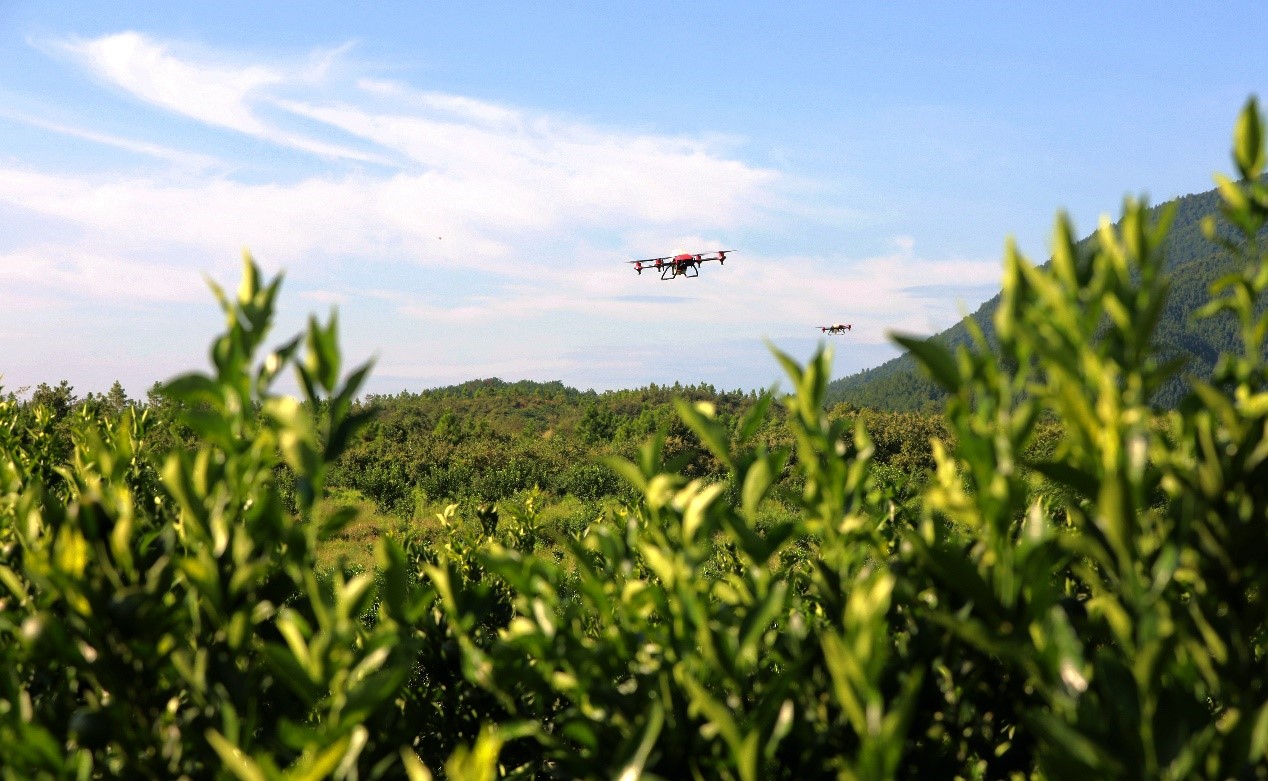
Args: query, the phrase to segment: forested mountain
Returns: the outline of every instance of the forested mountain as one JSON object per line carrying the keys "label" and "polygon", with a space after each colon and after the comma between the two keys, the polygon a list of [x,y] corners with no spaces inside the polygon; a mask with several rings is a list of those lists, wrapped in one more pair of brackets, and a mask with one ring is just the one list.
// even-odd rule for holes
{"label": "forested mountain", "polygon": [[[1240,347],[1236,325],[1228,315],[1198,320],[1194,312],[1209,300],[1209,285],[1235,268],[1228,253],[1204,236],[1201,225],[1204,216],[1218,214],[1220,199],[1216,189],[1204,193],[1187,195],[1153,208],[1150,213],[1156,218],[1162,208],[1174,203],[1175,215],[1165,247],[1166,265],[1171,284],[1168,300],[1155,333],[1161,356],[1182,358],[1184,369],[1155,395],[1154,404],[1167,408],[1179,402],[1188,377],[1209,377],[1221,351],[1237,351]],[[911,355],[906,353],[879,366],[832,382],[828,390],[828,404],[847,403],[854,406],[888,410],[934,410],[940,407],[945,393],[916,364]],[[993,342],[994,315],[1001,298],[997,294],[970,316]],[[966,325],[962,322],[933,337],[951,346],[972,343]],[[1078,243],[1081,252],[1090,252],[1093,248],[1094,233]]]}

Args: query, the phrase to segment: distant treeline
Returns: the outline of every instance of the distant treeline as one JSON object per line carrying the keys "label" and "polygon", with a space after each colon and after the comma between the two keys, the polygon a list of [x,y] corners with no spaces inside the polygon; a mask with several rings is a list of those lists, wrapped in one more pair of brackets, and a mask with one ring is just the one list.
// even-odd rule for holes
{"label": "distant treeline", "polygon": [[[609,498],[631,501],[635,492],[604,463],[610,457],[633,459],[650,436],[664,434],[663,455],[685,475],[720,479],[727,470],[690,431],[675,408],[675,400],[712,404],[718,422],[735,435],[737,424],[763,396],[755,391],[721,391],[706,383],[695,385],[651,385],[636,389],[600,392],[576,390],[559,382],[505,381],[492,377],[420,392],[368,395],[355,402],[352,409],[368,418],[330,469],[327,487],[356,491],[383,511],[407,520],[435,506],[450,503],[495,503],[537,488],[551,501],[573,496],[589,507]],[[16,407],[28,416],[49,415],[60,438],[54,448],[62,457],[70,457],[69,422],[77,416],[115,415],[130,407],[150,417],[151,440],[159,450],[192,445],[195,439],[179,419],[185,406],[167,398],[157,383],[143,400],[130,399],[117,381],[107,393],[79,396],[67,381],[39,385],[25,402],[9,394]],[[939,414],[862,409],[839,403],[827,411],[830,421],[844,421],[849,431],[861,422],[872,440],[874,465],[898,481],[918,481],[934,466],[930,440],[949,436]],[[781,408],[772,407],[756,436],[770,448],[794,446]],[[841,444],[851,453],[856,447],[851,439]]]}

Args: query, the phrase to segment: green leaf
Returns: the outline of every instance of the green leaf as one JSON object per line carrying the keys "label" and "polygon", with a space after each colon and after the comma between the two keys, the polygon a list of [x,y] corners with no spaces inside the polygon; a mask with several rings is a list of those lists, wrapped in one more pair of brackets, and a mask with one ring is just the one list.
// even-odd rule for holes
{"label": "green leaf", "polygon": [[238,293],[238,304],[243,305],[248,305],[254,300],[258,292],[259,269],[248,250],[243,250],[243,271]]}
{"label": "green leaf", "polygon": [[289,363],[300,344],[301,337],[297,336],[267,356],[261,365],[257,373],[257,387],[260,393],[267,390],[279,372]]}
{"label": "green leaf", "polygon": [[433,775],[426,765],[425,766],[415,753],[406,748],[401,748],[400,754],[408,781],[434,781]]}
{"label": "green leaf", "polygon": [[463,745],[456,749],[445,764],[445,771],[448,778],[466,781],[494,781],[498,775],[498,758],[500,754],[503,740],[496,728],[486,725],[481,731],[474,746],[470,747]]}
{"label": "green leaf", "polygon": [[801,367],[795,360],[785,353],[776,348],[773,344],[768,342],[768,348],[783,368],[785,372],[792,381],[794,389],[801,386],[803,375],[803,371]]}
{"label": "green leaf", "polygon": [[1250,750],[1248,761],[1253,764],[1260,762],[1268,751],[1268,704],[1264,704],[1259,710],[1255,718],[1254,725],[1251,733]]}
{"label": "green leaf", "polygon": [[359,512],[358,508],[354,506],[345,506],[336,509],[323,519],[318,530],[318,538],[322,540],[330,539],[341,531],[354,519],[358,516]]}
{"label": "green leaf", "polygon": [[216,730],[210,729],[205,732],[206,739],[219,756],[227,769],[241,781],[268,781],[267,776],[257,763],[248,756],[237,746],[230,742]]}
{"label": "green leaf", "polygon": [[1093,499],[1098,495],[1100,483],[1096,476],[1088,473],[1076,466],[1065,461],[1026,461],[1025,465],[1041,474],[1054,482],[1074,489],[1082,498]]}
{"label": "green leaf", "polygon": [[1082,771],[1093,777],[1111,778],[1120,777],[1123,769],[1118,761],[1094,741],[1071,726],[1050,713],[1036,711],[1027,714],[1027,721],[1031,723],[1037,733],[1051,745],[1060,759],[1061,767],[1068,772]]}
{"label": "green leaf", "polygon": [[1255,97],[1251,97],[1247,102],[1237,120],[1234,132],[1234,160],[1243,179],[1255,180],[1263,170],[1265,163],[1265,155],[1264,136],[1262,120]]}
{"label": "green leaf", "polygon": [[220,386],[215,380],[201,373],[192,373],[179,376],[169,381],[162,386],[162,393],[172,399],[190,404],[201,402],[217,402],[221,399]]}
{"label": "green leaf", "polygon": [[313,681],[308,671],[292,651],[279,645],[270,643],[262,648],[266,661],[275,674],[306,702],[316,703],[325,693],[320,685]]}
{"label": "green leaf", "polygon": [[643,777],[644,769],[648,759],[664,724],[664,707],[659,703],[654,703],[645,721],[640,741],[633,755],[620,769],[615,776],[618,781],[635,781]]}
{"label": "green leaf", "polygon": [[762,393],[758,398],[756,403],[745,413],[738,428],[737,441],[742,445],[748,442],[757,432],[765,422],[769,413],[769,408],[775,398],[769,393]]}
{"label": "green leaf", "polygon": [[760,650],[758,645],[766,631],[785,608],[787,591],[787,583],[779,580],[769,590],[756,608],[749,611],[741,625],[739,643],[739,656],[747,659],[750,664],[758,659]]}
{"label": "green leaf", "polygon": [[721,483],[716,483],[701,490],[690,499],[684,511],[682,523],[683,541],[689,544],[694,541],[697,533],[709,518],[710,509],[718,497],[727,487]]}
{"label": "green leaf", "polygon": [[26,756],[29,760],[45,768],[61,768],[66,758],[64,747],[44,728],[36,724],[21,724],[17,745],[6,747],[6,750],[14,750]]}
{"label": "green leaf", "polygon": [[380,537],[376,547],[376,556],[377,564],[383,578],[382,596],[389,615],[395,620],[404,622],[411,619],[407,616],[409,589],[405,552],[397,541],[389,537]]}
{"label": "green leaf", "polygon": [[689,673],[683,667],[676,667],[674,671],[681,684],[687,689],[692,709],[704,716],[708,723],[715,727],[729,745],[734,754],[739,755],[742,750],[742,734],[730,710],[715,698]]}
{"label": "green leaf", "polygon": [[347,377],[333,400],[332,406],[333,414],[336,418],[342,417],[355,397],[376,362],[372,359],[355,370]]}
{"label": "green leaf", "polygon": [[[290,781],[325,781],[336,769],[346,765],[348,752],[358,752],[364,744],[364,727],[357,727],[363,736],[359,743],[353,739],[355,734],[345,736],[314,753],[315,746],[308,748],[294,766],[287,771],[284,777]],[[351,758],[355,762],[355,753]]]}
{"label": "green leaf", "polygon": [[700,439],[705,446],[726,466],[731,467],[732,461],[725,429],[717,420],[706,416],[697,408],[683,399],[675,399],[674,403],[679,415],[684,422]]}
{"label": "green leaf", "polygon": [[639,467],[627,460],[616,456],[602,457],[600,461],[641,491],[646,489],[648,484],[647,478]]}
{"label": "green leaf", "polygon": [[333,391],[336,386],[340,369],[340,354],[337,342],[337,312],[332,311],[328,325],[324,330],[315,317],[310,317],[305,345],[304,367],[312,378],[328,393]]}
{"label": "green leaf", "polygon": [[395,665],[367,675],[347,694],[342,715],[345,724],[349,721],[359,722],[370,718],[377,708],[390,701],[394,696],[405,693],[403,687],[412,671],[404,665]]}
{"label": "green leaf", "polygon": [[773,476],[768,457],[760,457],[749,468],[745,476],[742,491],[742,506],[744,514],[749,523],[756,523],[758,509],[773,481]]}
{"label": "green leaf", "polygon": [[18,578],[11,568],[4,564],[0,564],[0,581],[17,600],[19,604],[25,603],[28,598],[28,593],[20,578]]}
{"label": "green leaf", "polygon": [[933,341],[900,335],[893,335],[894,341],[909,350],[913,355],[929,372],[933,379],[951,393],[957,393],[961,385],[960,375],[950,351]]}

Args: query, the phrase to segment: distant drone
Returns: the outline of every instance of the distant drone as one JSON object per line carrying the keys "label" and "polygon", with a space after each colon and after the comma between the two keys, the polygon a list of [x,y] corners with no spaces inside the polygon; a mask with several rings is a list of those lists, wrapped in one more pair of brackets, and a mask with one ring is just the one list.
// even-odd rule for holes
{"label": "distant drone", "polygon": [[669,280],[680,276],[685,277],[699,277],[699,268],[702,262],[717,260],[720,265],[724,264],[727,254],[735,252],[731,250],[722,250],[709,253],[685,254],[655,258],[629,261],[640,275],[645,268],[651,268],[660,272],[661,280]]}
{"label": "distant drone", "polygon": [[852,324],[841,324],[840,323],[827,326],[820,326],[821,333],[842,334],[852,329]]}

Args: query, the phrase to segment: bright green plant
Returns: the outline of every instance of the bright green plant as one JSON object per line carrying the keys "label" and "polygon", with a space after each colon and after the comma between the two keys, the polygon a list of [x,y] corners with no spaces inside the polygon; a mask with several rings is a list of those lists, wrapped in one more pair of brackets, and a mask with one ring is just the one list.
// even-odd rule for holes
{"label": "bright green plant", "polygon": [[[348,520],[338,512],[317,526],[310,513],[327,469],[359,421],[349,408],[368,366],[340,382],[335,324],[310,323],[301,354],[299,337],[253,363],[270,329],[280,278],[261,286],[256,265],[247,257],[242,284],[234,300],[212,285],[227,317],[227,331],[212,344],[213,374],[190,374],[168,383],[164,392],[184,407],[183,422],[196,435],[197,449],[169,452],[155,480],[145,416],[126,410],[117,420],[75,419],[72,462],[50,465],[40,449],[49,420],[37,407],[25,438],[15,435],[19,411],[11,401],[0,408],[1,533],[8,545],[0,577],[7,593],[0,617],[0,772],[11,778],[78,776],[139,778],[234,776],[245,778],[376,776],[400,771],[399,744],[381,748],[365,726],[377,710],[389,709],[412,664],[412,645],[399,627],[416,620],[422,593],[405,587],[404,559],[385,548],[381,578],[389,585],[369,624],[364,619],[374,593],[373,576],[317,578],[313,568],[316,543]],[[274,476],[283,462],[296,475],[298,514],[286,512]],[[286,366],[295,366],[304,401],[273,394],[271,384]]]}
{"label": "bright green plant", "polygon": [[[480,566],[509,587],[515,613],[493,638],[474,618],[471,601],[487,593],[488,583],[475,583],[448,558],[428,570],[462,645],[469,678],[498,696],[509,717],[505,728],[536,743],[535,761],[515,772],[530,778],[543,771],[567,777],[710,777],[748,779],[801,776],[831,770],[846,777],[890,778],[899,766],[912,702],[922,672],[894,670],[888,622],[894,578],[884,565],[886,542],[867,510],[866,439],[859,440],[864,459],[848,463],[840,458],[841,424],[829,422],[821,409],[829,359],[819,354],[804,371],[782,356],[800,391],[787,399],[806,485],[802,518],[759,527],[758,513],[790,455],[753,443],[771,400],[765,398],[739,423],[735,443],[708,406],[679,405],[682,418],[715,459],[726,466],[742,500],[737,506],[722,501],[728,484],[689,479],[664,468],[660,436],[645,445],[638,463],[616,460],[612,465],[644,494],[640,505],[603,516],[577,537],[560,539],[561,558],[547,558],[522,545],[534,527],[532,508],[511,520],[510,529],[475,553]],[[819,560],[791,554],[794,541],[813,545]]]}
{"label": "bright green plant", "polygon": [[[1268,730],[1263,667],[1265,568],[1265,457],[1268,453],[1262,343],[1266,317],[1254,305],[1268,282],[1268,264],[1254,240],[1265,216],[1260,119],[1253,101],[1239,120],[1235,156],[1246,183],[1221,182],[1228,219],[1244,232],[1247,271],[1216,286],[1231,293],[1207,311],[1232,310],[1241,322],[1247,349],[1242,357],[1226,357],[1214,386],[1201,383],[1179,411],[1160,421],[1147,402],[1176,368],[1157,361],[1151,338],[1167,292],[1160,251],[1170,214],[1151,224],[1143,205],[1129,201],[1118,227],[1103,223],[1092,254],[1077,253],[1068,221],[1059,219],[1051,268],[1037,269],[1009,249],[1002,303],[997,315],[998,356],[985,346],[953,356],[933,343],[902,339],[951,395],[946,415],[957,444],[937,448],[938,472],[924,499],[925,524],[909,537],[913,562],[934,576],[922,614],[993,659],[1029,693],[1017,727],[1037,739],[1035,765],[1050,777],[1217,778],[1264,775]],[[1023,457],[1041,410],[1060,418],[1063,437],[1050,461],[1026,463]],[[1065,487],[1073,499],[1055,508],[1038,501],[1024,465]]]}

